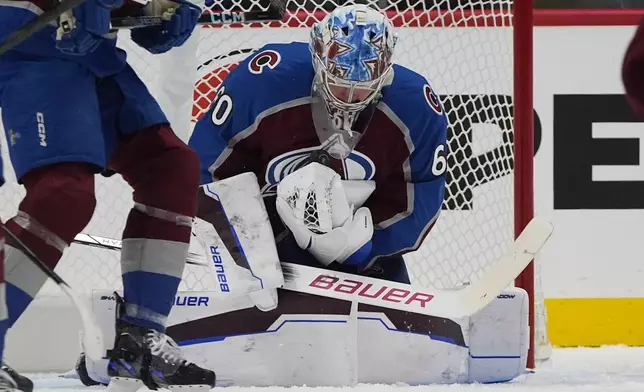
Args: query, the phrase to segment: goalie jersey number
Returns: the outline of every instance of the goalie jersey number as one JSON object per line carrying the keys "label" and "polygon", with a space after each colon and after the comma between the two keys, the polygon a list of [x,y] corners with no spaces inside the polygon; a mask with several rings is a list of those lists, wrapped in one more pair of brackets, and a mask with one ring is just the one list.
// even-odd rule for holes
{"label": "goalie jersey number", "polygon": [[233,107],[233,103],[232,99],[229,95],[225,94],[225,86],[221,86],[218,91],[213,101],[213,109],[211,119],[214,125],[220,126],[224,124],[232,112]]}
{"label": "goalie jersey number", "polygon": [[[233,109],[233,101],[230,95],[225,94],[225,86],[221,86],[212,102],[213,108],[211,119],[214,125],[219,126],[223,125],[227,120],[231,114]],[[266,68],[273,69],[280,63],[281,59],[279,52],[272,50],[266,50],[257,54],[249,61],[248,66],[249,72],[256,75],[263,73]]]}

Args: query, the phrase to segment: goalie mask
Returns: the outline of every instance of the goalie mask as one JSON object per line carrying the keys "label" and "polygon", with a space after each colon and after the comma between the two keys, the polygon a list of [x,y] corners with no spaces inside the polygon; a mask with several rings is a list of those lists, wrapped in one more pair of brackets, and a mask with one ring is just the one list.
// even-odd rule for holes
{"label": "goalie mask", "polygon": [[375,106],[380,97],[383,85],[389,82],[392,76],[392,57],[396,39],[391,23],[384,15],[365,5],[351,5],[337,8],[320,22],[314,25],[311,33],[310,48],[315,74],[313,85],[314,94],[320,96],[325,105],[331,121],[335,128],[349,133],[351,138],[358,138],[364,129],[354,127],[362,111],[371,106]]}

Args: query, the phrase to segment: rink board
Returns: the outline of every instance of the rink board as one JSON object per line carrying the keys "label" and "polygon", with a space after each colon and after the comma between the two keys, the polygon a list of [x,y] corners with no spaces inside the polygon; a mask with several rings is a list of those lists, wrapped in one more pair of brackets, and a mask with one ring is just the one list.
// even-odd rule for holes
{"label": "rink board", "polygon": [[548,332],[553,345],[563,347],[587,346],[592,347],[621,344],[632,346],[644,346],[644,298],[579,298],[575,299],[545,299],[548,312]]}

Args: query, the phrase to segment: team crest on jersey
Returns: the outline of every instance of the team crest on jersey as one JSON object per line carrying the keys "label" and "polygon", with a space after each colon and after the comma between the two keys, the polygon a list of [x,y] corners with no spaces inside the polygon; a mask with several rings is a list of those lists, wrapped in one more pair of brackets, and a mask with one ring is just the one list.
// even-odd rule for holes
{"label": "team crest on jersey", "polygon": [[[311,153],[320,147],[310,147],[284,153],[272,159],[267,166],[265,179],[266,184],[262,190],[264,196],[275,195],[277,184],[284,178],[295,171],[305,166]],[[376,171],[375,165],[369,157],[362,153],[354,150],[350,154],[343,162],[343,179],[352,180],[372,180]]]}

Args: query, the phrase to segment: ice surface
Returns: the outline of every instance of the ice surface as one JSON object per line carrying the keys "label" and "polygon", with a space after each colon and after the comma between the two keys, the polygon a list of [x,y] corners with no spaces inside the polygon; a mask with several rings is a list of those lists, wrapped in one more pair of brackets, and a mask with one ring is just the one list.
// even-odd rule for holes
{"label": "ice surface", "polygon": [[[244,388],[232,387],[226,388],[226,392],[296,392],[332,392],[342,389],[358,392],[456,392],[466,391],[475,392],[481,391],[490,392],[500,391],[525,392],[644,392],[644,348],[622,347],[610,346],[612,347],[591,348],[555,349],[550,361],[544,364],[533,374],[526,374],[510,383],[486,385],[456,385],[411,387],[403,385],[390,386],[378,385],[360,385],[350,388],[314,388],[310,387],[284,388]],[[36,392],[55,392],[104,391],[102,387],[84,387],[78,380],[63,379],[51,374],[36,374],[31,376],[35,382]]]}

